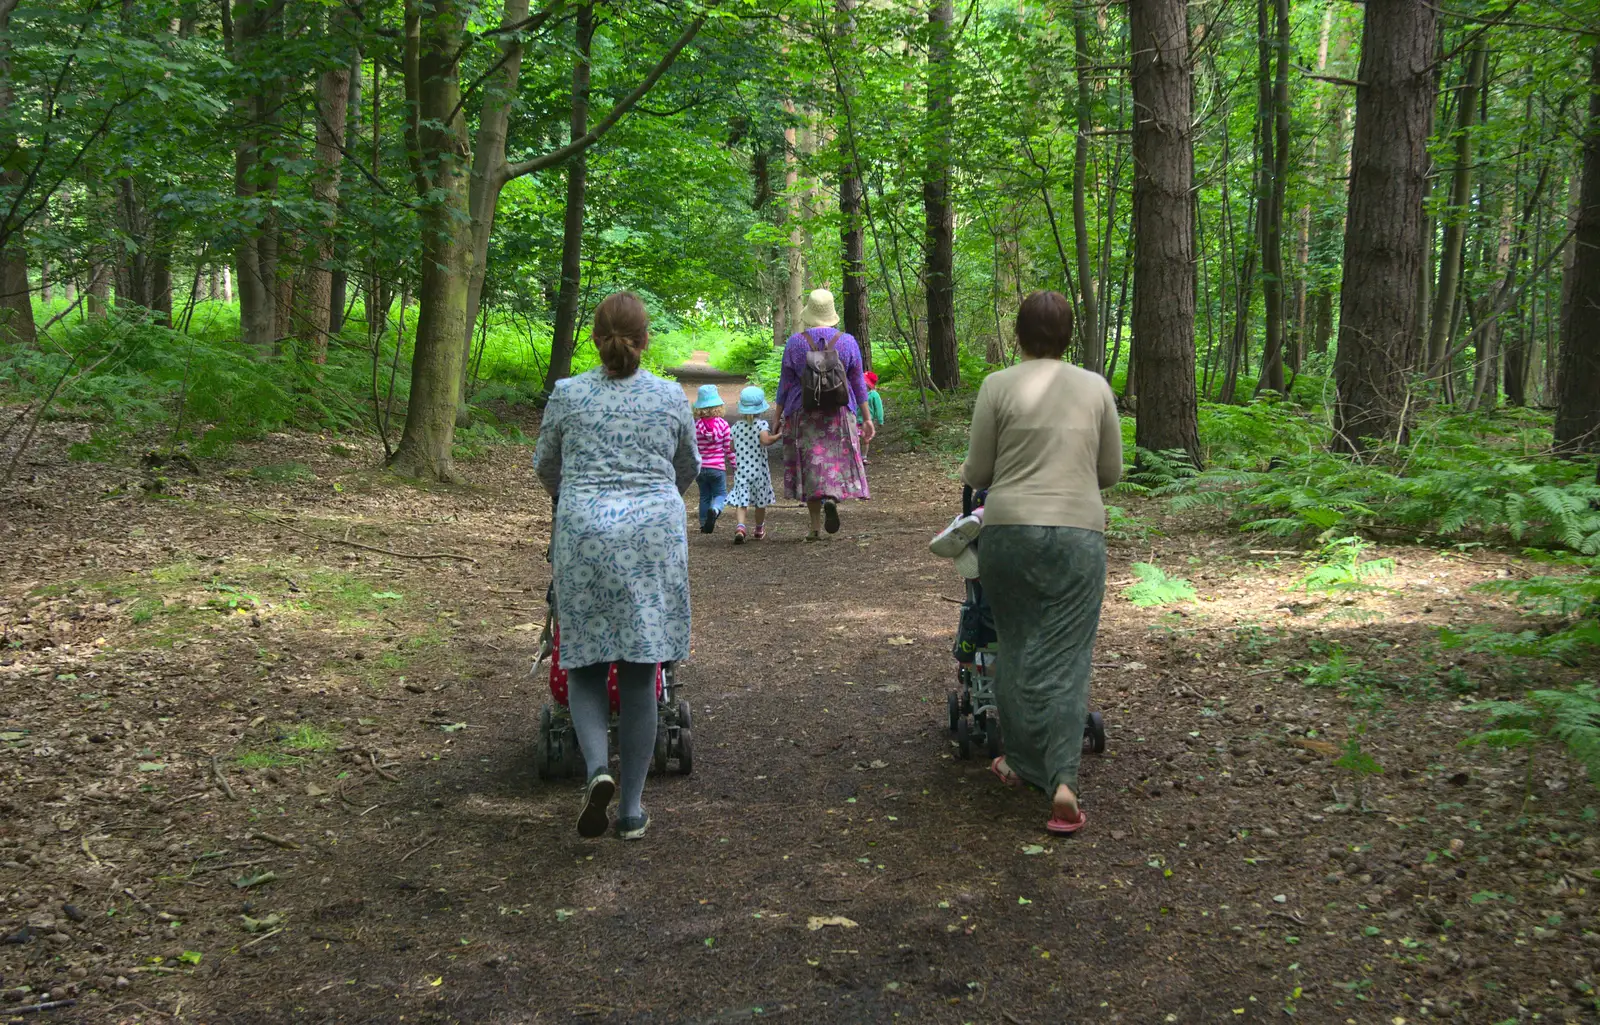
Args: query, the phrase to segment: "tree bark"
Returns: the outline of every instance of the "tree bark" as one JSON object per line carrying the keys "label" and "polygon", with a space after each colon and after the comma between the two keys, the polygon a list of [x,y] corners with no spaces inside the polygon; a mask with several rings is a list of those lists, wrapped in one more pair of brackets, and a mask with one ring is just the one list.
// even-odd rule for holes
{"label": "tree bark", "polygon": [[[24,238],[20,226],[8,225],[3,252],[0,252],[0,340],[33,346],[38,338],[32,303]],[[16,1],[0,3],[0,114],[8,113],[15,99],[11,78],[10,20]],[[0,185],[12,194],[23,186],[23,176],[20,170],[9,167],[0,174]]]}
{"label": "tree bark", "polygon": [[1562,314],[1562,337],[1555,437],[1559,452],[1600,451],[1600,42],[1591,51],[1590,102],[1584,140],[1576,231],[1572,239],[1573,253]]}
{"label": "tree bark", "polygon": [[[587,162],[586,153],[580,153],[568,162],[561,273],[550,356],[544,387],[545,394],[551,393],[558,381],[570,376],[576,338],[581,287],[581,272]],[[572,74],[570,127],[571,139],[581,138],[587,130],[591,66],[590,51],[594,29],[593,6],[587,4],[579,8],[576,25],[576,54]]]}
{"label": "tree bark", "polygon": [[414,152],[422,236],[420,306],[413,351],[411,386],[404,432],[389,465],[400,475],[427,480],[455,481],[452,448],[463,349],[460,342],[467,330],[467,294],[472,255],[468,168],[469,146],[465,116],[460,103],[460,58],[466,47],[467,0],[434,0],[423,10],[424,0],[407,0],[404,64],[410,123],[409,149]]}
{"label": "tree bark", "polygon": [[308,348],[311,361],[317,364],[326,364],[330,332],[335,317],[333,300],[332,265],[335,255],[334,245],[339,211],[339,196],[351,83],[351,69],[347,63],[322,72],[318,79],[316,98],[316,138],[311,186],[313,200],[319,205],[322,218],[316,241],[317,251],[305,273],[304,282],[296,297],[298,309],[294,333]]}
{"label": "tree bark", "polygon": [[1428,335],[1428,372],[1441,394],[1449,395],[1446,355],[1450,347],[1452,322],[1460,283],[1464,244],[1471,215],[1473,172],[1472,134],[1478,107],[1478,94],[1483,81],[1488,51],[1481,36],[1467,54],[1465,76],[1458,98],[1458,110],[1453,143],[1455,164],[1453,171],[1449,212],[1446,216],[1437,282],[1433,292],[1433,302]]}
{"label": "tree bark", "polygon": [[1182,452],[1197,468],[1201,461],[1197,421],[1194,326],[1193,155],[1190,57],[1186,0],[1129,0],[1134,106],[1134,214],[1133,361],[1138,373],[1138,408],[1136,439],[1138,447],[1155,452]]}
{"label": "tree bark", "polygon": [[[863,216],[864,189],[859,169],[854,164],[855,139],[846,137],[841,148],[845,156],[840,175],[843,322],[845,331],[858,341],[864,367],[870,369],[872,364],[869,334],[870,304],[865,262],[865,228]],[[841,53],[854,53],[854,11],[857,0],[836,0],[836,10],[840,18],[839,32]],[[844,130],[848,134],[853,128],[847,120]],[[842,104],[849,101],[849,96],[840,97]]]}
{"label": "tree bark", "polygon": [[1084,368],[1103,375],[1105,367],[1105,340],[1100,327],[1097,287],[1092,262],[1093,241],[1088,230],[1087,205],[1089,135],[1093,127],[1086,10],[1081,7],[1074,7],[1073,22],[1076,57],[1076,98],[1073,197],[1074,241],[1082,315],[1078,333],[1079,362]]}
{"label": "tree bark", "polygon": [[[805,280],[804,235],[802,205],[799,187],[799,169],[800,149],[797,127],[792,122],[784,129],[785,211],[784,219],[789,227],[788,244],[784,252],[785,262],[785,287],[783,300],[785,336],[800,330],[799,317],[804,304]],[[784,99],[784,111],[793,119],[798,111],[792,99]]]}
{"label": "tree bark", "polygon": [[[267,78],[236,101],[236,110],[243,125],[235,153],[235,191],[244,204],[249,226],[240,239],[236,253],[241,335],[259,360],[272,357],[277,341],[278,220],[273,204],[277,189],[278,173],[276,164],[262,156],[273,134],[281,88],[273,79]],[[276,8],[267,0],[235,0],[232,17],[234,62],[242,67],[263,63],[271,57],[262,54],[264,39],[275,27]]]}
{"label": "tree bark", "polygon": [[927,108],[930,140],[923,189],[926,230],[925,285],[927,294],[929,371],[932,385],[950,391],[960,386],[958,343],[955,334],[953,265],[954,221],[950,198],[954,63],[951,35],[953,8],[952,0],[933,0],[928,16],[930,32],[928,60]]}
{"label": "tree bark", "polygon": [[[1283,256],[1283,218],[1289,155],[1289,124],[1288,69],[1290,42],[1288,0],[1273,0],[1276,33],[1272,41],[1267,38],[1267,0],[1258,0],[1261,61],[1261,97],[1266,101],[1261,120],[1262,145],[1261,224],[1265,343],[1257,390],[1285,393],[1284,354],[1286,339]],[[1273,57],[1276,62],[1276,73],[1270,80],[1266,73]]]}
{"label": "tree bark", "polygon": [[1420,356],[1421,339],[1417,333],[1420,287],[1426,242],[1422,234],[1426,147],[1433,120],[1435,82],[1432,71],[1437,33],[1438,9],[1426,0],[1391,0],[1366,5],[1353,144],[1347,228],[1345,236],[1338,349],[1335,360],[1335,431],[1340,446],[1358,452],[1371,440],[1404,440],[1409,422],[1411,382]]}
{"label": "tree bark", "polygon": [[[354,141],[359,133],[361,86],[363,58],[359,48],[353,55],[348,73],[349,81],[346,103],[345,138],[344,156],[354,153]],[[329,333],[334,336],[341,330],[349,297],[348,292],[349,275],[344,263],[349,253],[340,251],[342,258],[338,266],[333,267],[330,274],[329,321]],[[339,202],[340,220],[345,204],[345,193],[341,189]]]}

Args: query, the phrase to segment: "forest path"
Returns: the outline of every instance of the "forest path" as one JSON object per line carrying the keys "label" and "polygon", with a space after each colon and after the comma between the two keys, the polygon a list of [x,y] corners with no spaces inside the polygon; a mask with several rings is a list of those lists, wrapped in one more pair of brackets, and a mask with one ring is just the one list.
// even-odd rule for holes
{"label": "forest path", "polygon": [[740,391],[749,383],[746,376],[720,370],[711,366],[709,352],[698,350],[691,354],[687,362],[663,372],[679,381],[691,403],[696,399],[700,385],[708,383],[715,384],[727,410],[728,418],[732,418],[737,407]]}
{"label": "forest path", "polygon": [[[1568,995],[1542,984],[1588,971],[1582,928],[1598,924],[1581,884],[1597,858],[1582,785],[1551,760],[1538,811],[1565,839],[1523,863],[1525,834],[1488,827],[1515,819],[1523,770],[1455,748],[1477,719],[1427,695],[1447,677],[1431,638],[1442,622],[1515,621],[1497,600],[1466,589],[1502,571],[1507,558],[1392,547],[1401,568],[1385,589],[1330,602],[1292,589],[1305,567],[1194,511],[1137,541],[1115,542],[1092,701],[1106,712],[1111,748],[1083,765],[1088,830],[1067,841],[1045,835],[1043,796],[997,785],[980,757],[957,758],[945,723],[960,580],[926,545],[959,504],[947,463],[886,446],[874,454],[872,502],[846,504],[840,535],[806,546],[803,509],[775,508],[768,541],[734,547],[730,531],[690,535],[694,652],[680,672],[697,717],[695,773],[651,778],[645,797],[655,824],[639,844],[576,837],[577,781],[538,781],[530,755],[548,682],[529,672],[544,611],[548,509],[519,446],[492,448],[461,465],[471,486],[416,489],[373,469],[382,451],[301,434],[271,435],[194,478],[66,459],[83,426],[53,423],[34,451],[32,478],[0,498],[0,765],[0,936],[0,997],[15,1005],[60,990],[81,1022],[337,1023],[739,1022],[790,1014],[795,1022],[1269,1022],[1291,1004],[1303,1022],[1414,1020],[1421,995],[1482,1022],[1507,1018],[1516,999],[1538,1000],[1556,1020]],[[1305,687],[1292,673],[1336,643],[1412,693],[1363,740],[1385,771],[1365,791],[1377,815],[1349,812],[1350,774],[1332,764],[1351,711],[1336,689]],[[1135,559],[1191,575],[1204,601],[1142,610],[1121,597]],[[1548,935],[1521,946],[1504,942],[1500,899],[1501,894]],[[1472,679],[1492,679],[1493,665],[1462,652],[1453,663]],[[1579,873],[1559,891],[1529,865]]]}

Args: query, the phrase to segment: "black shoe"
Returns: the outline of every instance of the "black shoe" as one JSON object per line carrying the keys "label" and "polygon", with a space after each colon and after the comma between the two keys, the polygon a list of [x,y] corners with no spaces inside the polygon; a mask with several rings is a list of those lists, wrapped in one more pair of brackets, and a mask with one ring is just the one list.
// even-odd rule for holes
{"label": "black shoe", "polygon": [[836,501],[828,500],[823,503],[824,529],[829,534],[836,534],[840,528],[840,521]]}
{"label": "black shoe", "polygon": [[589,779],[586,789],[585,802],[577,822],[577,829],[580,836],[587,838],[601,837],[606,830],[608,819],[607,809],[616,791],[616,783],[612,776],[604,772],[599,772]]}
{"label": "black shoe", "polygon": [[720,514],[718,511],[709,511],[701,524],[702,533],[709,534],[714,532],[715,526]]}

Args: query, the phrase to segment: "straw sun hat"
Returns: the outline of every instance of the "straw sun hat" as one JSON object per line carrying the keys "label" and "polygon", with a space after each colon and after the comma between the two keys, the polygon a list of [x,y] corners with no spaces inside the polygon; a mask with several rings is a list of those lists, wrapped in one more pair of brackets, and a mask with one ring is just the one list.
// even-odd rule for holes
{"label": "straw sun hat", "polygon": [[810,292],[801,313],[801,326],[803,330],[818,327],[831,327],[837,325],[840,319],[835,307],[834,297],[829,289],[819,288]]}

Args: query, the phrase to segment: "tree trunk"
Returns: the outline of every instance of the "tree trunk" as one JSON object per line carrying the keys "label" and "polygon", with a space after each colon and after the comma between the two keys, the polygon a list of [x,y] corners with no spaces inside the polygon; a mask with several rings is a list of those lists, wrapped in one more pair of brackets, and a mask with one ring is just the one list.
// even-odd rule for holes
{"label": "tree trunk", "polygon": [[[272,357],[277,340],[278,219],[274,207],[278,176],[277,163],[262,156],[272,139],[281,87],[268,77],[237,101],[236,108],[242,125],[236,150],[235,189],[245,208],[249,227],[241,236],[236,253],[242,339],[260,360]],[[235,63],[243,67],[265,63],[272,55],[263,53],[265,38],[274,28],[275,7],[267,0],[235,0],[233,10],[233,51]]]}
{"label": "tree trunk", "polygon": [[103,261],[97,261],[92,265],[86,291],[86,309],[89,317],[104,317],[109,309],[111,269],[108,264]]}
{"label": "tree trunk", "polygon": [[[785,201],[786,212],[785,219],[789,227],[788,245],[785,251],[785,302],[787,331],[792,333],[800,329],[799,317],[804,305],[805,289],[804,223],[799,185],[800,147],[797,128],[792,122],[784,131]],[[785,99],[784,104],[786,112],[792,117],[796,115],[796,107],[792,100]]]}
{"label": "tree trunk", "polygon": [[1137,446],[1153,452],[1182,452],[1197,468],[1201,462],[1197,420],[1194,324],[1193,158],[1190,57],[1186,0],[1129,0],[1134,106],[1134,214],[1133,363],[1138,375],[1138,411],[1136,431]]}
{"label": "tree trunk", "polygon": [[[865,263],[865,227],[863,217],[864,184],[851,156],[855,150],[855,138],[847,136],[842,147],[845,159],[840,175],[843,322],[845,331],[856,339],[861,350],[863,365],[870,370],[872,365],[869,335],[870,303]],[[857,0],[836,0],[836,10],[840,18],[838,32],[841,53],[854,53],[854,11]],[[842,104],[850,101],[847,96],[840,99]],[[852,130],[847,118],[846,133]]]}
{"label": "tree trunk", "polygon": [[334,235],[338,220],[340,186],[351,85],[351,70],[348,63],[323,71],[318,80],[316,99],[316,138],[311,185],[312,197],[320,209],[321,229],[316,238],[317,252],[306,270],[303,284],[296,297],[298,309],[294,334],[308,346],[311,363],[326,364],[330,332],[335,319],[332,282],[332,264],[335,256]]}
{"label": "tree trunk", "polygon": [[[1504,318],[1497,317],[1483,327],[1476,348],[1472,408],[1494,410],[1499,404],[1499,371],[1502,355],[1502,340],[1504,336]],[[1513,280],[1515,275],[1510,269],[1514,249],[1513,196],[1508,194],[1503,200],[1499,238],[1496,248],[1495,266],[1497,276],[1504,278],[1509,273]],[[1473,304],[1475,319],[1481,325],[1486,318],[1494,316],[1499,295],[1495,290],[1486,289],[1481,299]]]}
{"label": "tree trunk", "polygon": [[[344,135],[347,140],[343,156],[354,153],[354,141],[359,133],[361,86],[363,58],[359,49],[354,54],[348,72],[349,83],[346,101],[346,115]],[[343,261],[348,257],[348,253],[335,249],[341,253],[339,265],[333,268],[330,275],[329,320],[329,335],[337,335],[342,328],[348,301],[348,272]],[[345,204],[345,193],[341,189],[339,201],[340,220]]]}
{"label": "tree trunk", "polygon": [[1073,193],[1074,243],[1081,300],[1082,317],[1078,333],[1079,363],[1086,369],[1103,374],[1105,366],[1105,344],[1099,321],[1099,303],[1092,261],[1093,240],[1088,230],[1087,207],[1089,133],[1093,126],[1086,11],[1080,7],[1074,7],[1073,22],[1077,85]]}
{"label": "tree trunk", "polygon": [[415,163],[422,237],[420,307],[413,352],[410,394],[403,436],[389,464],[400,475],[429,480],[456,481],[452,450],[463,352],[461,339],[467,334],[468,282],[473,262],[467,159],[470,152],[465,116],[460,103],[460,58],[466,49],[467,0],[433,0],[424,11],[423,0],[407,0],[404,64],[410,123],[409,149],[418,155]]}
{"label": "tree trunk", "polygon": [[1427,349],[1429,375],[1445,394],[1448,375],[1446,355],[1450,347],[1452,320],[1460,283],[1464,244],[1471,215],[1473,168],[1472,131],[1478,108],[1478,93],[1483,81],[1487,55],[1484,39],[1481,35],[1467,55],[1465,77],[1459,94],[1454,143],[1454,167],[1449,211],[1446,216],[1437,282],[1434,290]]}
{"label": "tree trunk", "polygon": [[927,107],[930,141],[923,187],[926,229],[925,283],[927,292],[929,373],[933,387],[951,391],[960,385],[958,346],[955,334],[953,265],[954,221],[950,198],[954,60],[951,37],[953,6],[951,0],[934,0],[929,10],[930,37],[928,59]]}
{"label": "tree trunk", "polygon": [[1345,236],[1338,348],[1335,361],[1335,429],[1340,445],[1357,452],[1370,440],[1404,440],[1409,420],[1410,386],[1418,362],[1421,340],[1417,333],[1420,282],[1425,258],[1422,204],[1427,163],[1426,146],[1432,124],[1436,85],[1432,73],[1438,21],[1438,9],[1426,0],[1391,0],[1366,6],[1353,143],[1347,230]]}
{"label": "tree trunk", "polygon": [[[0,247],[0,340],[19,344],[34,345],[37,338],[22,225],[13,223],[7,218],[3,243]],[[11,67],[10,19],[16,5],[14,1],[0,4],[0,114],[8,114],[15,100],[10,73]],[[24,186],[24,176],[20,168],[9,166],[0,173],[0,186],[12,197]]]}
{"label": "tree trunk", "polygon": [[[552,393],[556,383],[570,375],[576,339],[581,283],[581,271],[587,162],[585,152],[569,160],[559,295],[557,300],[551,351],[544,387],[545,394]],[[586,4],[578,9],[576,27],[576,55],[572,73],[570,139],[580,139],[587,131],[590,78],[590,49],[594,31],[593,6]]]}
{"label": "tree trunk", "polygon": [[[1285,393],[1284,354],[1286,339],[1283,256],[1283,218],[1289,155],[1288,65],[1290,54],[1290,32],[1288,0],[1273,0],[1276,25],[1275,41],[1267,38],[1267,0],[1258,0],[1262,78],[1260,94],[1267,101],[1261,118],[1262,152],[1261,225],[1265,342],[1257,392],[1268,390]],[[1266,72],[1272,57],[1276,59],[1275,77],[1269,82]]]}
{"label": "tree trunk", "polygon": [[1573,254],[1562,315],[1562,337],[1555,436],[1558,450],[1566,452],[1600,450],[1600,42],[1591,51],[1590,103],[1584,140],[1576,233],[1572,238]]}

